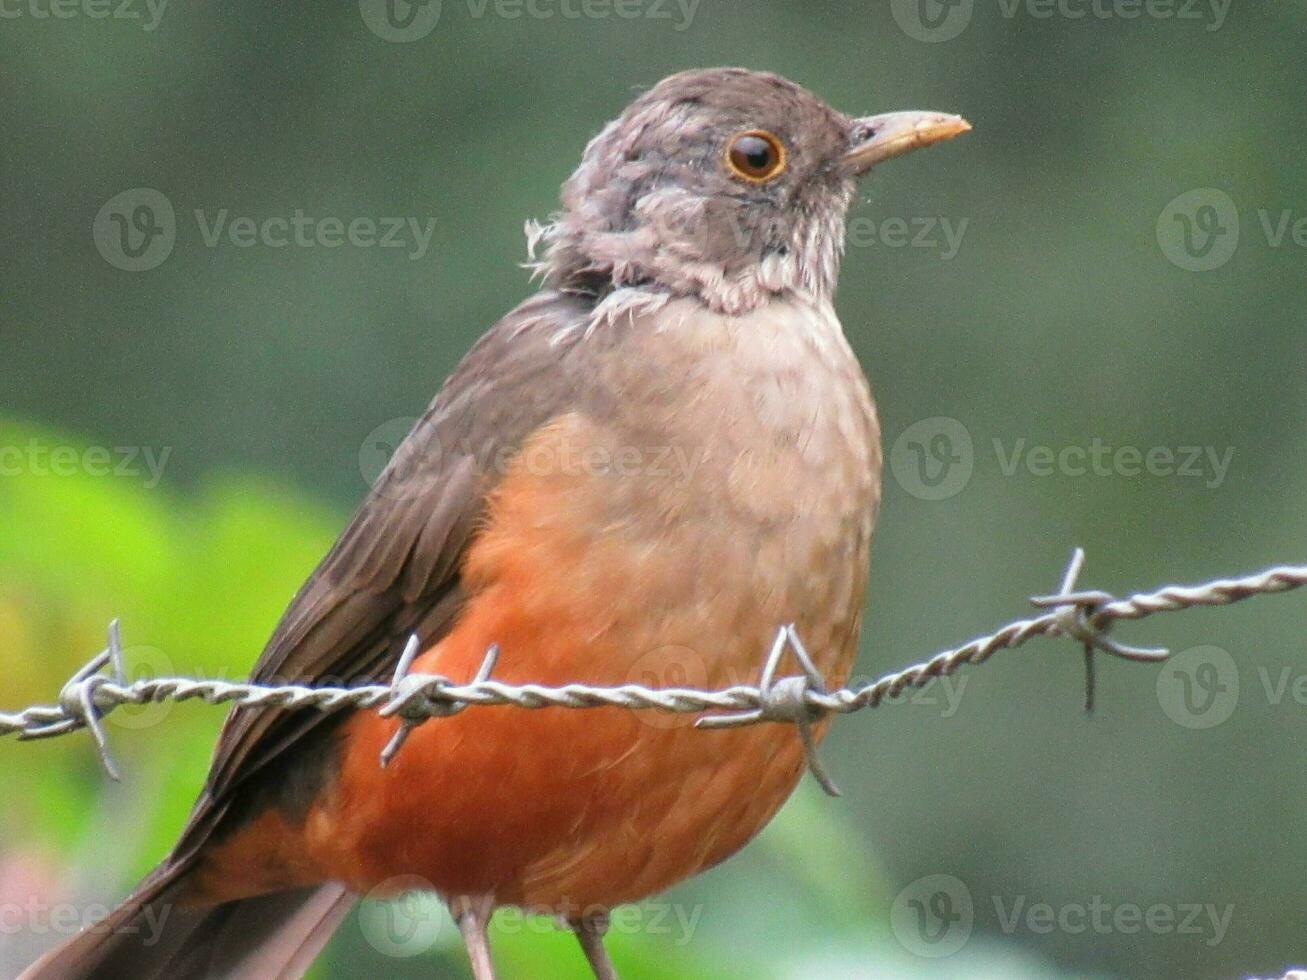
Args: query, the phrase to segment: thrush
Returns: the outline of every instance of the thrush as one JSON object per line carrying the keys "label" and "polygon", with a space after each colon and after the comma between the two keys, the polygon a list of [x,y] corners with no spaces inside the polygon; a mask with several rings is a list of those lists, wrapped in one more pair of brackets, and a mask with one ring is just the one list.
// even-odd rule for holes
{"label": "thrush", "polygon": [[[872,394],[832,308],[847,212],[859,177],[884,160],[968,130],[959,116],[914,111],[850,118],[779,76],[734,68],[681,72],[648,89],[589,143],[550,223],[527,228],[540,288],[475,343],[408,435],[336,543],[292,601],[253,671],[254,681],[340,684],[387,679],[410,636],[423,643],[412,670],[467,682],[495,646],[498,679],[512,683],[721,687],[750,682],[779,625],[793,623],[828,685],[845,682],[857,648],[882,459]],[[445,899],[462,932],[477,980],[494,976],[485,926],[495,907],[515,906],[568,919],[597,977],[615,977],[601,940],[607,909],[654,894],[729,857],[758,833],[790,794],[805,767],[802,741],[793,726],[762,725],[705,732],[690,717],[618,708],[529,710],[479,706],[417,726],[388,767],[377,760],[402,721],[368,709],[344,713],[237,707],[226,721],[206,783],[175,848],[114,913],[31,966],[25,978],[299,977],[357,897],[421,884]]]}

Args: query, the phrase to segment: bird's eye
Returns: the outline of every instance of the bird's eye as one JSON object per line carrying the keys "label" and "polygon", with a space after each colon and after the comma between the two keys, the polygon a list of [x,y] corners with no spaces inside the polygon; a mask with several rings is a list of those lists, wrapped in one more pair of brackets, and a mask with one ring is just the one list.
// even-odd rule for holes
{"label": "bird's eye", "polygon": [[774,179],[784,171],[786,164],[786,152],[780,140],[771,133],[758,129],[734,135],[727,146],[726,162],[734,175],[754,183],[762,183]]}

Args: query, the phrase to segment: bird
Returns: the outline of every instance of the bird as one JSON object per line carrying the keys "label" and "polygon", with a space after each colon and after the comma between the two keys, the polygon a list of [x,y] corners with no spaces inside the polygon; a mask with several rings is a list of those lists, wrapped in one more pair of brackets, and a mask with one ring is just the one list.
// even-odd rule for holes
{"label": "bird", "polygon": [[[858,646],[880,489],[881,435],[869,384],[833,309],[847,213],[862,178],[881,162],[970,130],[960,115],[918,111],[847,116],[783,76],[741,68],[708,68],[675,73],[642,92],[589,142],[547,223],[527,223],[528,255],[539,289],[492,326],[457,365],[382,471],[341,535],[290,603],[251,674],[255,683],[354,684],[388,678],[414,636],[413,672],[467,683],[494,650],[496,679],[511,683],[726,687],[753,679],[778,627],[792,623],[827,685],[844,684]],[[597,978],[617,976],[602,942],[608,910],[662,891],[736,853],[768,823],[801,779],[806,758],[796,726],[764,724],[713,731],[694,726],[695,716],[619,707],[530,709],[482,705],[416,726],[386,767],[377,760],[405,721],[368,708],[335,713],[238,706],[226,718],[205,783],[175,847],[116,910],[28,967],[24,980],[301,977],[359,895],[385,894],[390,883],[419,881],[449,907],[478,980],[495,977],[486,924],[496,907],[516,907],[565,919]]]}

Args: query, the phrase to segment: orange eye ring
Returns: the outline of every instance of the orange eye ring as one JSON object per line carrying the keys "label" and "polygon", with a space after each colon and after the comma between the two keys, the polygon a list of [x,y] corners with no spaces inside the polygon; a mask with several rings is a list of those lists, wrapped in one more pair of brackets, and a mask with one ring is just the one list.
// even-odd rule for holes
{"label": "orange eye ring", "polygon": [[735,134],[728,143],[725,154],[725,162],[733,175],[751,183],[760,184],[773,180],[785,171],[787,163],[787,154],[783,143],[772,133],[762,130],[751,130]]}

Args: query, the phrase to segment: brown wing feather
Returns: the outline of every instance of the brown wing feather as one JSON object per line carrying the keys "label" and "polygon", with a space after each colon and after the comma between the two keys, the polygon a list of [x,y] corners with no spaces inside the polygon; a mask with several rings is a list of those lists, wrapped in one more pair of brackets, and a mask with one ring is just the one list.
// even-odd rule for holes
{"label": "brown wing feather", "polygon": [[[250,676],[256,680],[348,683],[383,676],[394,664],[407,638],[414,632],[428,645],[441,639],[464,602],[457,573],[503,459],[533,430],[573,403],[583,371],[578,367],[580,330],[566,330],[591,312],[588,298],[543,292],[524,303],[494,326],[465,357],[403,443],[334,546],[293,599]],[[233,789],[317,727],[328,716],[314,712],[238,707],[229,715],[218,744],[209,778],[174,857],[195,853],[228,805]]]}

